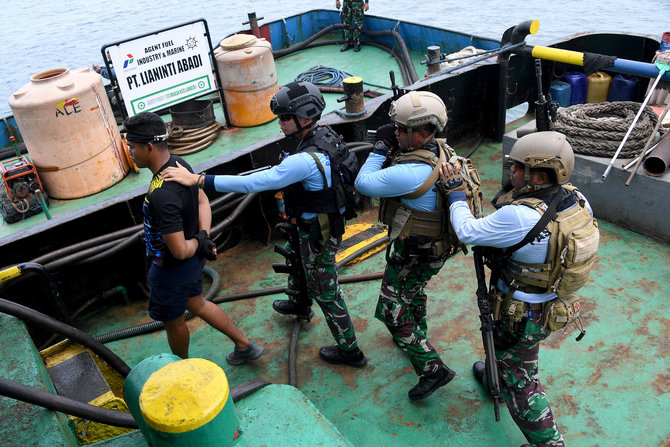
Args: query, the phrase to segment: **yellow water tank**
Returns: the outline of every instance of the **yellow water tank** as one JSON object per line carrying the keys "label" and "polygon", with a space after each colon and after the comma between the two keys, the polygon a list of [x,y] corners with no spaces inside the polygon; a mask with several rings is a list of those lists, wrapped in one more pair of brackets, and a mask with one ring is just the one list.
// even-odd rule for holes
{"label": "yellow water tank", "polygon": [[14,115],[30,156],[37,169],[49,197],[60,199],[78,198],[99,192],[120,181],[130,169],[124,154],[119,131],[100,75],[85,67],[78,69],[56,68],[33,75],[30,82],[19,89],[9,99],[9,105]]}
{"label": "yellow water tank", "polygon": [[586,103],[595,103],[607,101],[611,80],[611,76],[606,73],[598,71],[588,76],[588,83],[586,99]]}
{"label": "yellow water tank", "polygon": [[272,53],[271,45],[266,39],[244,34],[236,34],[223,40],[214,52],[216,59],[229,118],[231,126],[245,127],[263,124],[275,118],[270,108],[270,101],[279,89],[276,70]]}

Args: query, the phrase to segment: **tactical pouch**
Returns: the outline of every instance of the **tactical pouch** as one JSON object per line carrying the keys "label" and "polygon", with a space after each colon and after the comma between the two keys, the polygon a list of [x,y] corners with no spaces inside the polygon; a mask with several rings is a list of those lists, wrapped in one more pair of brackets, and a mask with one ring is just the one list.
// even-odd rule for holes
{"label": "tactical pouch", "polygon": [[504,295],[498,290],[490,292],[488,295],[489,299],[489,306],[494,321],[499,321],[501,318],[501,312]]}
{"label": "tactical pouch", "polygon": [[[528,303],[511,298],[512,293],[508,293],[507,295],[503,297],[501,306],[500,317],[502,319],[508,319],[512,322],[517,323],[521,322],[524,316],[527,315],[528,307]],[[514,292],[511,289],[510,292]]]}
{"label": "tactical pouch", "polygon": [[558,297],[543,304],[542,312],[543,314],[543,327],[553,332],[563,328],[568,324],[579,318],[581,308],[579,298],[573,295],[566,297]]}

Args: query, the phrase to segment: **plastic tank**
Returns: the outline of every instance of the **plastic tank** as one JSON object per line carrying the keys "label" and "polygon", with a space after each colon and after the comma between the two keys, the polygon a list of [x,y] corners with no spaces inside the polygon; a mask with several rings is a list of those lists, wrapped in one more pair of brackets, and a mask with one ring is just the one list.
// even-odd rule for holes
{"label": "plastic tank", "polygon": [[607,101],[611,80],[611,76],[603,72],[598,71],[588,76],[588,85],[586,99],[586,103],[594,103],[605,102]]}
{"label": "plastic tank", "polygon": [[550,88],[550,92],[552,99],[556,100],[560,107],[566,107],[570,106],[571,90],[570,84],[560,81],[556,80],[551,82]]}
{"label": "plastic tank", "polygon": [[246,127],[265,123],[275,118],[270,108],[270,101],[279,88],[275,66],[270,43],[263,38],[259,39],[252,35],[237,34],[224,39],[214,52],[220,76],[230,123],[235,126]]}
{"label": "plastic tank", "polygon": [[612,80],[608,97],[608,101],[614,102],[615,101],[634,101],[638,83],[637,77],[621,74],[616,74]]}
{"label": "plastic tank", "polygon": [[56,68],[33,75],[30,82],[19,89],[9,99],[9,103],[31,158],[49,196],[58,199],[78,198],[99,192],[122,180],[130,168],[122,148],[120,134],[100,75],[85,67],[78,69]]}
{"label": "plastic tank", "polygon": [[582,104],[586,101],[587,85],[587,78],[585,74],[580,72],[568,72],[561,77],[560,80],[567,83],[571,85],[571,94],[570,105]]}

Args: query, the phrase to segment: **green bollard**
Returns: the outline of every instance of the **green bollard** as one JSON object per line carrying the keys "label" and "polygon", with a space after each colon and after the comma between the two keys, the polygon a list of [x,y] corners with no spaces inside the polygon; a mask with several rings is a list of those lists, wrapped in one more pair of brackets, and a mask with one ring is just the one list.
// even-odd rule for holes
{"label": "green bollard", "polygon": [[144,369],[132,378],[146,379],[141,383],[139,395],[135,396],[137,385],[125,385],[124,392],[128,389],[128,394],[138,398],[132,405],[127,401],[128,405],[137,420],[133,408],[138,406],[143,424],[138,423],[142,432],[150,445],[158,447],[169,446],[229,446],[242,447],[247,445],[240,436],[239,425],[225,373],[219,366],[207,360],[197,359],[173,360],[162,366],[169,355],[163,354],[164,358],[155,360],[153,356],[140,363],[128,376],[127,383],[136,368]]}
{"label": "green bollard", "polygon": [[140,430],[150,446],[155,446],[156,444],[153,438],[153,433],[147,425],[142,416],[140,409],[139,399],[143,386],[152,374],[161,368],[176,361],[181,360],[181,358],[173,354],[164,353],[146,358],[133,368],[126,378],[123,391],[124,399],[131,413],[138,424]]}

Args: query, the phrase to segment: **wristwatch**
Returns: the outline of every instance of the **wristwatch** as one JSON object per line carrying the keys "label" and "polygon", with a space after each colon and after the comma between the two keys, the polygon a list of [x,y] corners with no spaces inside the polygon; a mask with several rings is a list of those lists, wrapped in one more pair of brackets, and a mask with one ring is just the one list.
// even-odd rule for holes
{"label": "wristwatch", "polygon": [[385,155],[387,154],[389,149],[387,145],[381,140],[379,140],[375,142],[374,147],[374,153],[377,153],[381,155]]}

